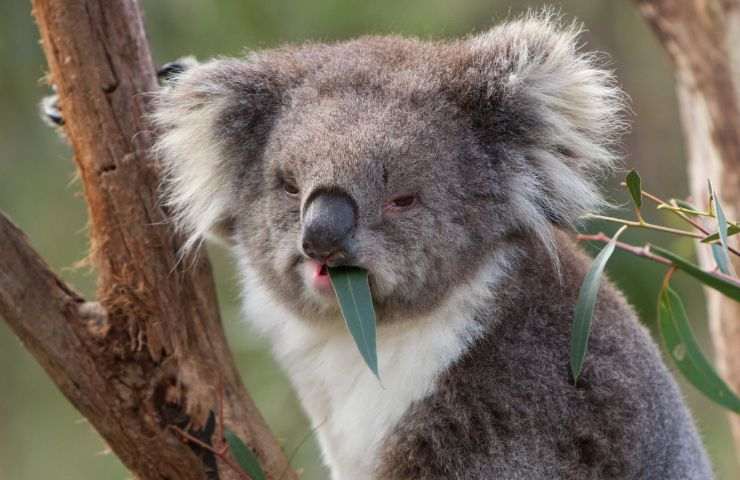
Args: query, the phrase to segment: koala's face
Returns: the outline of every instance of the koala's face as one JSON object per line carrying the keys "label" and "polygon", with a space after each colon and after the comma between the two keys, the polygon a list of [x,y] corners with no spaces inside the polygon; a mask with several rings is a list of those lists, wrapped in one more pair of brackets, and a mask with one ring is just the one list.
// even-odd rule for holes
{"label": "koala's face", "polygon": [[548,243],[551,224],[566,224],[599,201],[590,174],[613,160],[607,144],[612,140],[619,100],[608,74],[591,66],[592,59],[575,52],[573,32],[559,32],[532,18],[462,42],[432,44],[397,38],[367,38],[341,44],[295,47],[254,55],[245,60],[217,60],[189,71],[158,99],[155,120],[164,133],[158,145],[167,171],[167,197],[181,227],[190,235],[191,245],[212,229],[221,229],[236,246],[244,270],[302,316],[314,319],[338,311],[325,267],[351,264],[367,269],[380,320],[423,313],[439,304],[454,287],[465,283],[502,243],[529,237]]}
{"label": "koala's face", "polygon": [[485,158],[470,135],[469,120],[455,107],[443,101],[424,101],[395,94],[355,91],[324,95],[303,88],[290,97],[265,144],[262,165],[253,174],[260,178],[260,196],[254,197],[254,191],[241,191],[237,203],[245,206],[237,215],[235,238],[242,245],[256,271],[284,300],[300,304],[300,308],[319,311],[336,306],[325,266],[354,265],[368,269],[374,298],[380,311],[421,312],[434,305],[454,283],[463,281],[492,246],[491,178],[486,176]]}

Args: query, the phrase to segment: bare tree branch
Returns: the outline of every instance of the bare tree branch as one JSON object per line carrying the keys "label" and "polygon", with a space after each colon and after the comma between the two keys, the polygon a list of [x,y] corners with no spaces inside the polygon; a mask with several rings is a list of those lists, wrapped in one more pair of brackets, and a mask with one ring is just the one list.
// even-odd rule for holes
{"label": "bare tree branch", "polygon": [[[692,195],[696,203],[708,198],[707,177],[718,188],[725,212],[732,219],[740,215],[740,0],[635,0],[640,11],[656,33],[675,65],[677,91],[685,138],[689,155],[689,170]],[[706,288],[709,307],[710,327],[720,369],[736,391],[740,389],[740,304]],[[740,454],[740,416],[729,414],[737,449]],[[705,269],[713,267],[713,260],[707,251],[699,250],[700,262]],[[732,257],[736,270],[740,268],[740,259]]]}
{"label": "bare tree branch", "polygon": [[296,476],[240,381],[221,326],[210,266],[204,252],[195,260],[178,264],[177,250],[181,243],[157,202],[158,166],[149,153],[154,133],[146,125],[147,96],[157,87],[138,3],[132,0],[33,0],[33,7],[54,84],[58,87],[67,135],[72,143],[89,209],[91,229],[91,257],[98,273],[98,303],[86,302],[54,276],[10,222],[0,217],[0,313],[71,402],[86,416],[128,468],[140,479],[191,479],[238,478],[206,449],[184,443],[168,426],[176,426],[208,445],[214,445],[217,397],[223,396],[224,422],[255,451],[270,479],[294,480]]}

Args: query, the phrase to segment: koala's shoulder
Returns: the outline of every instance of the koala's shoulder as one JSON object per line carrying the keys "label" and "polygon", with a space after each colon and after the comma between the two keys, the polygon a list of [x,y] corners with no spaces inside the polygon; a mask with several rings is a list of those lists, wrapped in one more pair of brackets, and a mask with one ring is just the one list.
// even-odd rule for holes
{"label": "koala's shoulder", "polygon": [[[531,478],[638,478],[641,466],[650,463],[649,456],[664,448],[683,448],[653,432],[665,432],[668,412],[678,412],[673,419],[676,427],[668,427],[676,437],[685,433],[687,446],[693,440],[690,421],[678,402],[677,387],[661,361],[656,347],[621,295],[608,283],[602,289],[597,306],[586,365],[577,387],[573,385],[568,369],[570,324],[580,282],[588,269],[589,260],[569,239],[559,233],[557,240],[561,259],[560,280],[546,255],[533,249],[525,254],[488,314],[495,318],[485,336],[438,380],[434,393],[410,409],[398,426],[386,451],[383,478],[451,478],[454,472],[460,478],[520,478],[522,472],[531,472]],[[657,471],[670,466],[656,465]]]}

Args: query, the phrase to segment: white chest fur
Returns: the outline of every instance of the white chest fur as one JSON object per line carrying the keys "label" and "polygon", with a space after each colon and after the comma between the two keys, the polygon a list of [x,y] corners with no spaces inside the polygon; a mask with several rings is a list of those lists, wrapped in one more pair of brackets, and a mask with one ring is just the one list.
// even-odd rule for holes
{"label": "white chest fur", "polygon": [[426,317],[378,327],[378,356],[381,382],[375,377],[364,363],[350,335],[342,323],[335,322],[330,326],[318,327],[296,318],[250,275],[245,278],[246,288],[245,310],[250,321],[270,338],[276,355],[290,377],[317,433],[326,463],[332,471],[332,480],[373,480],[383,442],[412,403],[423,398],[433,391],[435,380],[451,363],[461,356],[481,333],[482,328],[474,318],[477,309],[486,304],[490,307],[494,286],[504,274],[505,266],[499,256],[488,263],[470,283],[459,286],[438,309]]}

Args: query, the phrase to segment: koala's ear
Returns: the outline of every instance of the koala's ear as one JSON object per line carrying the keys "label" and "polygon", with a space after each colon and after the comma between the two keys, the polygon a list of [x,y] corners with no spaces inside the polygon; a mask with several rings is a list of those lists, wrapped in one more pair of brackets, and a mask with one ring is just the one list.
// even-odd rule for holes
{"label": "koala's ear", "polygon": [[548,221],[560,225],[572,224],[583,214],[597,209],[605,203],[596,186],[600,176],[611,171],[618,157],[615,147],[625,129],[623,115],[625,99],[611,72],[601,67],[598,55],[582,52],[578,37],[581,32],[578,26],[561,27],[558,19],[549,10],[501,25],[465,41],[464,67],[460,69],[464,86],[464,104],[473,116],[473,124],[484,144],[492,147],[492,151],[504,152],[509,168],[505,164],[500,167],[509,170],[513,183],[509,186],[518,197],[513,203],[523,210],[521,214],[537,223]]}
{"label": "koala's ear", "polygon": [[187,237],[183,249],[184,253],[194,248],[210,233],[227,241],[233,232],[235,210],[238,206],[238,185],[259,162],[262,148],[280,101],[280,87],[270,70],[256,62],[236,60],[214,60],[191,68],[177,75],[176,80],[155,95],[151,119],[158,135],[155,152],[163,168],[162,196],[165,206],[170,210],[177,227]]}

